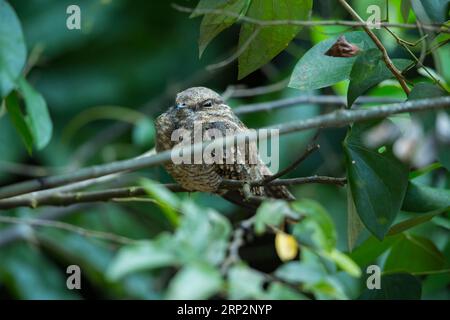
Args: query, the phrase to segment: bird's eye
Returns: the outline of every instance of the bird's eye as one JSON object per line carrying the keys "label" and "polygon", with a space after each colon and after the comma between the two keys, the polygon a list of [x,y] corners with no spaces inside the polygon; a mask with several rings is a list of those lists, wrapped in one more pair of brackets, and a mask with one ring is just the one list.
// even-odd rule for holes
{"label": "bird's eye", "polygon": [[211,100],[208,100],[202,103],[203,108],[204,107],[212,107],[213,104]]}

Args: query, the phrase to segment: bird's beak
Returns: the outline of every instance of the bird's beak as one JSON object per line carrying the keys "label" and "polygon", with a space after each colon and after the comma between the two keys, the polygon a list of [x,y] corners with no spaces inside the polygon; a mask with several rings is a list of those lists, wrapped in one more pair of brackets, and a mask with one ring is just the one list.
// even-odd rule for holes
{"label": "bird's beak", "polygon": [[178,110],[182,109],[186,107],[186,104],[182,103],[178,104],[175,105],[177,106],[175,106],[177,110]]}

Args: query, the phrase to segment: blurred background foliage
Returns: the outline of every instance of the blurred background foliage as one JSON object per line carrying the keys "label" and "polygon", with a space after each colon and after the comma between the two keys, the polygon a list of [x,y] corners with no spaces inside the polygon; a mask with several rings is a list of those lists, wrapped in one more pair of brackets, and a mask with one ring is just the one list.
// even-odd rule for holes
{"label": "blurred background foliage", "polygon": [[[437,216],[432,221],[379,242],[366,231],[359,236],[356,249],[347,256],[347,200],[346,188],[312,184],[293,187],[292,191],[300,200],[297,205],[308,208],[307,223],[289,230],[300,243],[300,257],[284,264],[276,253],[274,235],[268,234],[254,236],[240,251],[245,263],[233,264],[226,279],[221,275],[219,266],[224,257],[233,225],[246,216],[240,209],[216,196],[200,193],[171,195],[165,190],[148,189],[160,196],[159,203],[142,202],[101,203],[58,208],[16,209],[0,213],[9,216],[27,218],[43,217],[54,218],[84,228],[112,233],[126,238],[107,241],[91,236],[48,227],[0,224],[0,298],[36,299],[129,298],[150,299],[173,298],[205,298],[342,299],[395,297],[396,292],[364,292],[366,265],[376,263],[384,267],[383,281],[398,289],[400,298],[448,299],[450,279],[448,272],[450,253],[448,216]],[[176,11],[168,1],[76,0],[82,11],[82,30],[66,29],[66,7],[76,2],[61,0],[10,0],[19,18],[25,35],[29,67],[28,82],[45,97],[53,123],[53,134],[48,146],[29,155],[5,113],[0,116],[0,185],[92,165],[136,156],[154,147],[154,131],[152,120],[174,102],[175,93],[191,86],[207,86],[222,93],[232,84],[254,87],[278,82],[289,77],[299,58],[313,45],[351,29],[343,27],[326,27],[304,28],[281,54],[257,71],[237,82],[236,63],[209,72],[205,68],[232,55],[238,40],[239,26],[233,25],[210,44],[200,60],[198,56],[199,19],[189,19],[187,14]],[[340,177],[346,174],[342,144],[348,129],[324,129],[318,141],[322,147],[288,176],[293,177],[317,174]],[[335,106],[301,105],[281,110],[243,115],[242,120],[250,127],[255,128],[313,116],[333,110]],[[231,106],[310,94],[346,94],[348,80],[327,88],[308,92],[288,88],[261,96],[228,100]],[[304,149],[315,132],[304,132],[280,137],[281,169],[292,162]],[[102,187],[134,183],[143,177],[162,182],[172,181],[161,167],[122,176],[106,183]],[[336,0],[314,1],[312,20],[348,18]],[[445,45],[424,61],[448,83],[450,79],[449,47]],[[295,209],[272,203],[258,210],[258,218],[264,223],[276,225],[273,216],[283,212],[287,216],[299,214]],[[424,184],[449,188],[449,174],[444,168],[437,168],[416,179]],[[389,80],[370,90],[370,95],[406,99],[405,95],[397,83]],[[70,291],[66,287],[66,267],[73,263],[82,268],[82,289]],[[391,36],[384,33],[379,36],[392,55],[398,58],[410,58]],[[402,22],[401,1],[390,0],[390,20]],[[362,16],[368,5],[377,1],[359,0],[351,3]],[[432,82],[414,69],[407,76],[414,82]],[[417,32],[401,30],[401,35],[410,40],[418,39]],[[194,7],[198,1],[179,1],[183,5]],[[412,10],[406,20],[415,22]],[[411,216],[400,213],[398,221]],[[143,240],[137,243],[126,243],[130,239]]]}

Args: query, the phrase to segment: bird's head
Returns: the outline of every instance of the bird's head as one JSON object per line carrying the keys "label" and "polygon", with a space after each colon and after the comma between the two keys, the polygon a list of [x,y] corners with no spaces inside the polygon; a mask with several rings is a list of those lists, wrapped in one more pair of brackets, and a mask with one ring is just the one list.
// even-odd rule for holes
{"label": "bird's head", "polygon": [[203,110],[215,108],[223,104],[223,100],[219,94],[212,90],[205,87],[192,87],[181,92],[177,94],[175,102],[175,109],[180,110],[185,109],[189,109],[192,111]]}

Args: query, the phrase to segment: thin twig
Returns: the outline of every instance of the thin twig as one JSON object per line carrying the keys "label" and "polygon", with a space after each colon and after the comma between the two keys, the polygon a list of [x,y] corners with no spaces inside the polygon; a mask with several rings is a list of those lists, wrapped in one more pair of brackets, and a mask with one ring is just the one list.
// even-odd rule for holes
{"label": "thin twig", "polygon": [[383,59],[387,67],[397,79],[405,93],[409,96],[410,90],[403,76],[399,70],[395,66],[391,60],[389,56],[385,47],[362,18],[358,14],[345,0],[338,0],[341,4],[350,14],[354,18],[358,21],[364,24],[362,27],[372,40],[381,52],[383,56]]}
{"label": "thin twig", "polygon": [[[294,121],[264,128],[271,130],[278,130],[280,135],[317,128],[340,127],[356,122],[384,118],[399,113],[436,110],[450,107],[450,97],[437,97],[439,98],[414,100],[402,103],[377,106],[368,109],[346,110],[341,109],[333,112],[308,119]],[[171,160],[172,150],[168,150],[152,156],[148,156],[140,158],[124,160],[80,169],[74,172],[25,181],[6,186],[0,188],[0,199],[68,184],[125,171],[137,170],[162,164]],[[184,147],[179,150],[183,155],[194,154],[203,154],[205,147],[220,147],[227,143],[231,143],[238,139],[248,139],[249,142],[257,140],[257,131],[251,131],[233,135],[229,135],[212,141],[197,143]]]}
{"label": "thin twig", "polygon": [[275,180],[283,176],[292,171],[302,162],[312,153],[320,148],[320,145],[316,144],[312,144],[307,147],[303,154],[290,165],[284,169],[275,174],[271,176],[266,177],[264,180],[264,184],[270,183],[270,182]]}
{"label": "thin twig", "polygon": [[139,241],[126,237],[107,232],[92,230],[83,228],[78,226],[63,222],[40,219],[25,218],[21,218],[5,216],[0,216],[0,223],[6,223],[24,225],[42,227],[50,227],[59,229],[67,231],[78,234],[85,237],[91,238],[95,238],[109,241],[121,244],[129,244],[136,243]]}
{"label": "thin twig", "polygon": [[231,63],[237,59],[238,59],[241,54],[246,50],[259,33],[261,29],[262,28],[255,28],[255,29],[248,39],[245,41],[243,45],[239,47],[237,51],[232,55],[226,59],[220,62],[213,64],[207,66],[206,69],[208,70],[212,70],[224,67]]}
{"label": "thin twig", "polygon": [[[66,192],[50,193],[46,190],[31,193],[23,195],[0,200],[0,210],[5,210],[20,207],[24,207],[37,208],[43,206],[66,206],[83,203],[104,202],[112,201],[115,202],[140,202],[144,201],[151,202],[155,202],[154,199],[140,197],[148,195],[146,191],[143,187],[135,186],[130,187],[116,188],[97,191],[73,192]],[[277,179],[272,181],[266,182],[264,180],[251,182],[236,180],[224,180],[219,188],[231,190],[243,188],[246,183],[252,186],[273,185],[297,185],[310,183],[333,184],[340,186],[345,185],[345,179],[341,178],[318,176],[312,176],[310,177],[305,177],[289,179]],[[174,192],[191,192],[184,189],[179,184],[165,184],[161,185]],[[264,199],[263,197],[257,198],[250,193],[251,200],[260,200]]]}
{"label": "thin twig", "polygon": [[[285,20],[262,20],[242,15],[232,11],[216,9],[195,9],[178,5],[179,4],[172,4],[173,8],[181,12],[191,13],[195,10],[199,15],[206,14],[217,14],[235,18],[239,18],[239,21],[264,27],[271,26],[278,26],[289,25],[309,27],[324,26],[332,25],[335,26],[362,27],[367,26],[367,23],[363,21],[354,21],[332,20],[321,21]],[[425,24],[422,25],[424,29],[434,31],[441,31],[445,33],[450,33],[450,29],[446,26],[442,24]],[[417,29],[417,26],[414,24],[381,22],[381,26],[385,26],[409,29]]]}
{"label": "thin twig", "polygon": [[[306,96],[301,96],[271,101],[267,102],[242,105],[233,109],[234,113],[239,115],[258,112],[269,111],[290,107],[297,106],[300,104],[308,104],[331,105],[339,105],[346,106],[347,102],[346,98],[341,96],[325,95],[314,96],[312,95],[304,95]],[[362,96],[357,99],[355,103],[357,104],[372,103],[399,103],[401,100],[389,97],[370,97]]]}
{"label": "thin twig", "polygon": [[221,266],[221,270],[222,274],[226,274],[229,269],[233,264],[237,263],[240,259],[239,251],[241,247],[245,244],[244,238],[245,232],[249,230],[253,224],[255,220],[255,214],[253,216],[245,220],[241,221],[237,227],[234,230],[231,242],[229,244],[228,253]]}
{"label": "thin twig", "polygon": [[237,98],[252,97],[280,91],[287,87],[288,83],[289,83],[290,77],[289,77],[277,82],[269,85],[250,88],[243,88],[240,86],[236,86],[232,85],[228,86],[224,93],[223,92],[222,97],[225,101],[231,98]]}
{"label": "thin twig", "polygon": [[[445,92],[446,90],[440,82],[439,80],[434,77],[434,76],[422,62],[412,51],[409,47],[410,44],[406,41],[402,39],[392,31],[388,28],[384,28],[388,31],[388,33],[392,35],[398,44],[404,48],[410,55],[414,60],[416,63],[416,65],[424,69],[425,71],[430,77],[434,82],[436,84],[441,87]],[[414,46],[414,44],[411,45]]]}

